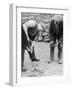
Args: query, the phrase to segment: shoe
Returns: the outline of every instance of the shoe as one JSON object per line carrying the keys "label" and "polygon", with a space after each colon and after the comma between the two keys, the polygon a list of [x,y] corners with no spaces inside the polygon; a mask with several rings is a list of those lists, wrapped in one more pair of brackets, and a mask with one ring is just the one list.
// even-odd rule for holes
{"label": "shoe", "polygon": [[52,59],[51,59],[47,62],[50,63],[54,61],[53,57]]}
{"label": "shoe", "polygon": [[38,59],[34,59],[31,61],[41,61]]}
{"label": "shoe", "polygon": [[49,60],[48,63],[51,63],[53,61]]}
{"label": "shoe", "polygon": [[63,63],[62,59],[58,59],[58,64],[62,64]]}

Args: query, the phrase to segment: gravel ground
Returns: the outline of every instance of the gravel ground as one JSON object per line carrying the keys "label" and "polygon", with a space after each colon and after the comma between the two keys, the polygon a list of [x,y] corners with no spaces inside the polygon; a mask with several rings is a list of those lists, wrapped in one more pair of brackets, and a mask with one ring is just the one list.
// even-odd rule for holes
{"label": "gravel ground", "polygon": [[22,77],[28,76],[29,77],[45,76],[58,75],[63,75],[63,64],[58,64],[57,60],[58,62],[57,54],[58,50],[57,52],[57,48],[55,48],[55,61],[53,61],[53,62],[49,64],[48,62],[50,59],[50,49],[49,45],[50,47],[49,43],[45,42],[47,43],[43,42],[36,42],[35,45],[35,53],[37,58],[41,60],[38,62],[33,62],[31,61],[27,52],[26,50],[25,52],[25,56],[24,65],[24,69],[27,71],[23,72],[22,71],[22,75],[21,73]]}

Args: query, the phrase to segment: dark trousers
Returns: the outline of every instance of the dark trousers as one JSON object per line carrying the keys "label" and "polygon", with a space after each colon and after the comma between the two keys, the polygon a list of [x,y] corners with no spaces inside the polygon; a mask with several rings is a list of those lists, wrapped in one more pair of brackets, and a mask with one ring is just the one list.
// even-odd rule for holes
{"label": "dark trousers", "polygon": [[23,48],[22,49],[22,55],[21,53],[22,57],[21,64],[22,65],[21,69],[23,70],[24,62],[24,58],[25,50],[27,50],[30,58],[32,62],[35,58],[36,59],[34,48],[34,45],[32,48],[32,52],[30,51],[26,48],[27,46]]}
{"label": "dark trousers", "polygon": [[[62,55],[63,43],[62,36],[58,41],[57,39],[58,45],[58,58],[61,59]],[[54,48],[55,50],[56,41],[52,41],[52,43],[50,45],[50,58],[53,62],[54,58]]]}
{"label": "dark trousers", "polygon": [[52,20],[50,24],[49,33],[51,42],[52,42],[50,45],[50,57],[52,61],[54,58],[54,50],[56,42],[58,42],[58,58],[60,59],[62,55],[63,41],[63,21],[62,20],[60,21],[56,21],[55,23],[55,20]]}

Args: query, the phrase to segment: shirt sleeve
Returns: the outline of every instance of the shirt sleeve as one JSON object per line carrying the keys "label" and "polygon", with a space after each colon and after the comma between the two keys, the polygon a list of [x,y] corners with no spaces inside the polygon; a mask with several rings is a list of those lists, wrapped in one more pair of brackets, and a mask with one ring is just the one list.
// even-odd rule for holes
{"label": "shirt sleeve", "polygon": [[27,37],[28,42],[29,41],[28,30],[27,32],[27,27],[24,23],[23,25],[23,29]]}

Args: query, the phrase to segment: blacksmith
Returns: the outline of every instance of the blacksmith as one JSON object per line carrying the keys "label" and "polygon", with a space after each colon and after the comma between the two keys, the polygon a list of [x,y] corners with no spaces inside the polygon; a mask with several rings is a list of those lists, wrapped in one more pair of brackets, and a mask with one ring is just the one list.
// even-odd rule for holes
{"label": "blacksmith", "polygon": [[22,35],[21,41],[22,39],[21,43],[22,41],[22,62],[21,60],[22,65],[21,69],[23,70],[24,58],[24,54],[26,49],[27,50],[29,54],[31,61],[39,61],[39,59],[36,59],[34,48],[34,45],[35,39],[38,33],[37,24],[38,23],[34,20],[30,20],[26,22],[22,25],[22,31],[21,35],[22,33],[21,37]]}

